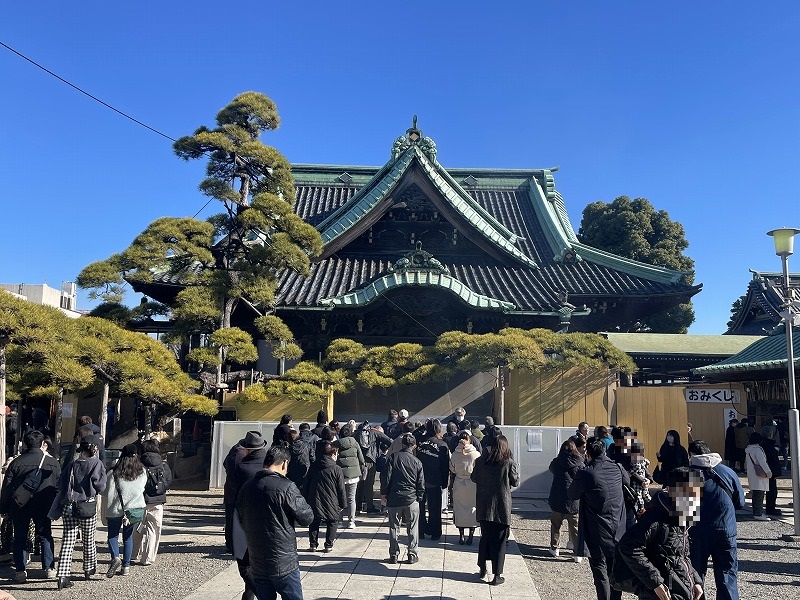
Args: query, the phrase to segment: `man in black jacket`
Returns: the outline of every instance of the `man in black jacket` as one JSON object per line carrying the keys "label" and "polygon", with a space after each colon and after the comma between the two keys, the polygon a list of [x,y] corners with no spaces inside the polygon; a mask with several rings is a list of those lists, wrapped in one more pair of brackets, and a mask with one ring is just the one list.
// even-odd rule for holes
{"label": "man in black jacket", "polygon": [[290,456],[285,446],[273,446],[267,452],[264,462],[265,469],[257,473],[254,478],[244,484],[239,493],[236,506],[247,541],[251,573],[258,598],[265,600],[280,595],[283,600],[299,600],[303,598],[294,525],[309,526],[314,519],[313,511],[294,484],[286,478]]}
{"label": "man in black jacket", "polygon": [[[0,513],[7,515],[12,519],[14,532],[13,551],[17,582],[25,582],[27,575],[25,569],[27,558],[25,549],[27,544],[29,521],[33,520],[36,534],[41,542],[42,552],[42,566],[46,573],[46,578],[55,578],[56,574],[54,560],[53,538],[51,530],[51,521],[47,516],[51,505],[57,494],[60,466],[57,460],[45,452],[44,436],[40,431],[32,430],[23,437],[24,452],[11,462],[6,472],[0,497]],[[41,468],[41,477],[37,482],[35,476],[27,477]],[[34,490],[22,488],[26,484],[29,489],[36,483]]]}
{"label": "man in black jacket", "polygon": [[[420,508],[419,531],[420,537],[424,539],[424,535],[430,535],[432,540],[440,540],[442,533],[442,521],[441,517],[442,505],[442,491],[447,489],[449,481],[450,450],[441,437],[441,422],[436,418],[427,424],[427,439],[417,446],[416,455],[423,467],[425,486],[425,495]],[[428,514],[426,519],[425,512],[426,506]]]}
{"label": "man in black jacket", "polygon": [[589,558],[598,600],[621,600],[621,593],[610,588],[610,575],[612,571],[615,546],[625,532],[626,514],[622,485],[629,482],[629,477],[626,471],[606,456],[605,447],[602,441],[597,440],[587,445],[587,451],[591,461],[585,468],[577,472],[567,492],[569,500],[580,500],[578,546],[575,550],[575,556],[583,556],[585,547],[589,552]]}
{"label": "man in black jacket", "polygon": [[425,492],[425,483],[422,464],[413,454],[416,442],[412,433],[406,433],[401,436],[402,449],[389,457],[386,468],[381,477],[381,495],[387,506],[389,516],[390,538],[390,563],[396,564],[400,553],[399,542],[399,529],[402,518],[407,523],[408,545],[408,562],[412,564],[418,562],[418,523],[421,503]]}

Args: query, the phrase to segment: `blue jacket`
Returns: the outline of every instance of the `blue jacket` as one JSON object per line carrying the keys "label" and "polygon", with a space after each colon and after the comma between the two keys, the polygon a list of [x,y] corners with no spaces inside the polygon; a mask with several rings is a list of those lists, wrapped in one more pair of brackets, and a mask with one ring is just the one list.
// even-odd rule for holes
{"label": "blue jacket", "polygon": [[705,480],[704,488],[700,508],[700,521],[690,529],[690,537],[695,538],[705,535],[711,531],[724,531],[730,536],[735,538],[737,530],[735,511],[744,507],[745,500],[744,491],[736,474],[729,468],[723,464],[720,455],[716,453],[710,453],[701,455],[692,455],[691,460],[691,468],[703,473]]}

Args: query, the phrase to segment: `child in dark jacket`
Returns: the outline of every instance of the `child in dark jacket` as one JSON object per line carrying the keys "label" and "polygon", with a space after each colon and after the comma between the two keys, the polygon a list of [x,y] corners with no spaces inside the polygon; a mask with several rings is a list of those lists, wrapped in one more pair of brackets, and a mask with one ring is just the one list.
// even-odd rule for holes
{"label": "child in dark jacket", "polygon": [[347,498],[345,490],[345,479],[342,469],[336,463],[338,456],[338,449],[336,445],[324,440],[317,443],[316,452],[316,461],[311,465],[302,490],[303,494],[314,513],[314,518],[309,529],[309,551],[317,551],[319,531],[321,523],[326,524],[326,538],[324,548],[325,553],[331,552],[337,532],[337,524],[340,513],[347,505]]}
{"label": "child in dark jacket", "polygon": [[665,600],[698,600],[703,594],[702,581],[690,562],[688,529],[699,517],[700,495],[703,484],[701,475],[687,467],[678,467],[669,473],[671,483],[667,491],[660,492],[654,497],[650,507],[633,527],[628,529],[618,544],[614,564],[614,589],[635,593],[639,598]]}

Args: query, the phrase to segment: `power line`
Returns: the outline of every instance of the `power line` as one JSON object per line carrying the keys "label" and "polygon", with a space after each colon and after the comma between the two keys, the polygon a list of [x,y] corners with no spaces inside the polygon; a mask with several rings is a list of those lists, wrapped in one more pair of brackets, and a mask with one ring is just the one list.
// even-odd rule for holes
{"label": "power line", "polygon": [[99,103],[124,117],[153,132],[173,142],[178,140],[148,125],[119,109],[107,103],[78,86],[72,83],[6,44],[0,41],[0,45],[45,72]]}

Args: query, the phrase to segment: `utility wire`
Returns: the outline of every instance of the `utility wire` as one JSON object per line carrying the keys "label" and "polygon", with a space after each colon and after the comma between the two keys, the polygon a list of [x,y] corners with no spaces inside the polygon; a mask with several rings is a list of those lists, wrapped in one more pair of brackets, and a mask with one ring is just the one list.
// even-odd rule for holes
{"label": "utility wire", "polygon": [[67,80],[8,45],[0,41],[0,45],[52,76],[99,103],[115,112],[157,134],[173,142],[178,140],[146,124],[121,110],[120,110],[98,98],[85,90]]}

